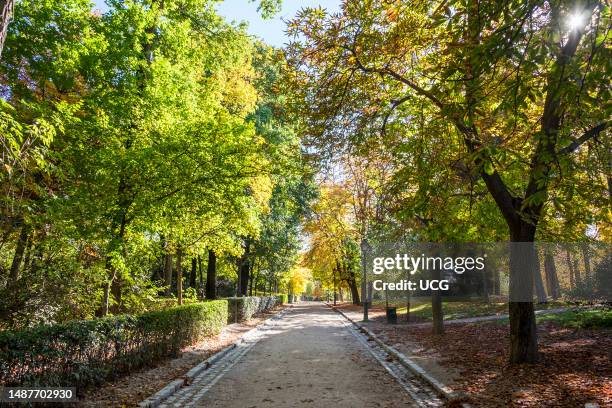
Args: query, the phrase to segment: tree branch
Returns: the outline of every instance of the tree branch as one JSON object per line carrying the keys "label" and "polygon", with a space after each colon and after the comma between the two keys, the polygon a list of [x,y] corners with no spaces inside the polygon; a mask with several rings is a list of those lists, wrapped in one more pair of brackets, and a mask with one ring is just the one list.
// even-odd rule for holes
{"label": "tree branch", "polygon": [[608,121],[600,123],[587,131],[581,136],[579,138],[575,139],[567,146],[558,151],[557,155],[563,155],[572,153],[576,150],[583,144],[589,140],[595,138],[610,125]]}

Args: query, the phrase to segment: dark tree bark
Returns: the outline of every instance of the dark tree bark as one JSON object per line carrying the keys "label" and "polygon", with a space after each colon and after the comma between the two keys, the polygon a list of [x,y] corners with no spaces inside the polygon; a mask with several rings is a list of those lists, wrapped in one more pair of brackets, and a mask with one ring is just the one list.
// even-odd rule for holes
{"label": "dark tree bark", "polygon": [[361,303],[360,300],[359,291],[357,283],[355,279],[354,278],[349,280],[348,284],[351,292],[352,302],[353,304],[358,305]]}
{"label": "dark tree bark", "polygon": [[535,269],[536,257],[535,249],[533,245],[533,238],[535,234],[535,225],[521,223],[521,229],[513,231],[513,237],[510,250],[510,294],[509,311],[511,344],[510,363],[534,362],[538,360],[536,323],[533,300],[533,274]]}
{"label": "dark tree bark", "polygon": [[211,249],[209,249],[208,252],[207,277],[206,282],[205,296],[207,300],[208,299],[213,300],[217,298],[216,285],[216,256],[215,252]]}
{"label": "dark tree bark", "polygon": [[181,305],[183,304],[183,284],[182,263],[182,259],[183,253],[180,247],[177,250],[176,271],[177,285],[177,292],[178,304]]}
{"label": "dark tree bark", "polygon": [[[443,314],[442,301],[442,297],[439,290],[432,290],[431,293],[432,307],[433,333],[439,335],[444,333]],[[440,269],[434,268],[431,273],[432,277],[430,278],[433,280],[440,280]]]}
{"label": "dark tree bark", "polygon": [[250,249],[250,240],[245,238],[244,254],[240,257],[238,265],[239,275],[239,292],[240,296],[247,296],[250,271],[249,259]]}
{"label": "dark tree bark", "polygon": [[200,255],[197,256],[198,268],[199,281],[198,290],[198,295],[200,299],[204,299],[204,290],[205,292],[204,285],[203,274],[202,259]]}
{"label": "dark tree bark", "polygon": [[249,265],[249,296],[253,296],[254,278],[254,273],[253,271],[254,267],[253,262],[250,262]]}
{"label": "dark tree bark", "polygon": [[189,282],[189,287],[194,288],[196,288],[197,274],[197,258],[193,257],[191,260],[191,266]]}

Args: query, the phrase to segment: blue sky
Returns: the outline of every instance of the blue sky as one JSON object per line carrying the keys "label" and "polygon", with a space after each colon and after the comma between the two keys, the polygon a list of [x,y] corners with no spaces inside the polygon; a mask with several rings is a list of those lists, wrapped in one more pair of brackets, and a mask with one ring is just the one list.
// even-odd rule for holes
{"label": "blue sky", "polygon": [[[245,21],[249,24],[248,32],[261,38],[270,45],[280,47],[288,41],[285,35],[285,23],[282,21],[293,17],[299,9],[306,7],[316,7],[320,5],[330,11],[335,11],[339,10],[340,4],[340,0],[283,0],[283,10],[271,20],[263,20],[257,11],[257,3],[251,3],[247,0],[225,0],[217,6],[218,12],[230,21],[240,22]],[[96,7],[103,11],[105,10],[104,0],[94,0]]]}

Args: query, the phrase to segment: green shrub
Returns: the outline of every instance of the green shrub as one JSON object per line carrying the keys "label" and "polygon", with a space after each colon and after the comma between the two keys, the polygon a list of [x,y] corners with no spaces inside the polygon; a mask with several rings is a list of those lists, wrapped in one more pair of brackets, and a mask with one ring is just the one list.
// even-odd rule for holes
{"label": "green shrub", "polygon": [[232,323],[246,321],[252,318],[255,314],[267,311],[273,308],[276,304],[277,296],[266,296],[264,297],[252,296],[250,297],[237,297],[227,298],[228,304],[228,323]]}
{"label": "green shrub", "polygon": [[219,333],[227,321],[227,301],[220,300],[186,305],[139,315],[122,315],[93,320],[75,321],[64,324],[41,326],[25,330],[0,332],[0,385],[15,385],[70,386],[83,387],[157,362],[168,357],[176,356],[183,347],[194,343],[205,337]]}

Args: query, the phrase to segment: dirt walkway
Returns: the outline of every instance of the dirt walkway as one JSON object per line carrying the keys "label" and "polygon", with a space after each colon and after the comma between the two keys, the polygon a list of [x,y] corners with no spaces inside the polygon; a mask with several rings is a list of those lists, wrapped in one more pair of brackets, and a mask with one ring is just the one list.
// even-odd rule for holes
{"label": "dirt walkway", "polygon": [[230,357],[231,361],[218,373],[202,379],[183,389],[167,402],[168,406],[195,407],[303,407],[329,406],[352,407],[399,407],[412,406],[412,401],[404,390],[351,334],[340,316],[321,303],[305,302],[298,305],[264,331],[260,338],[246,340],[250,345],[242,352]]}

